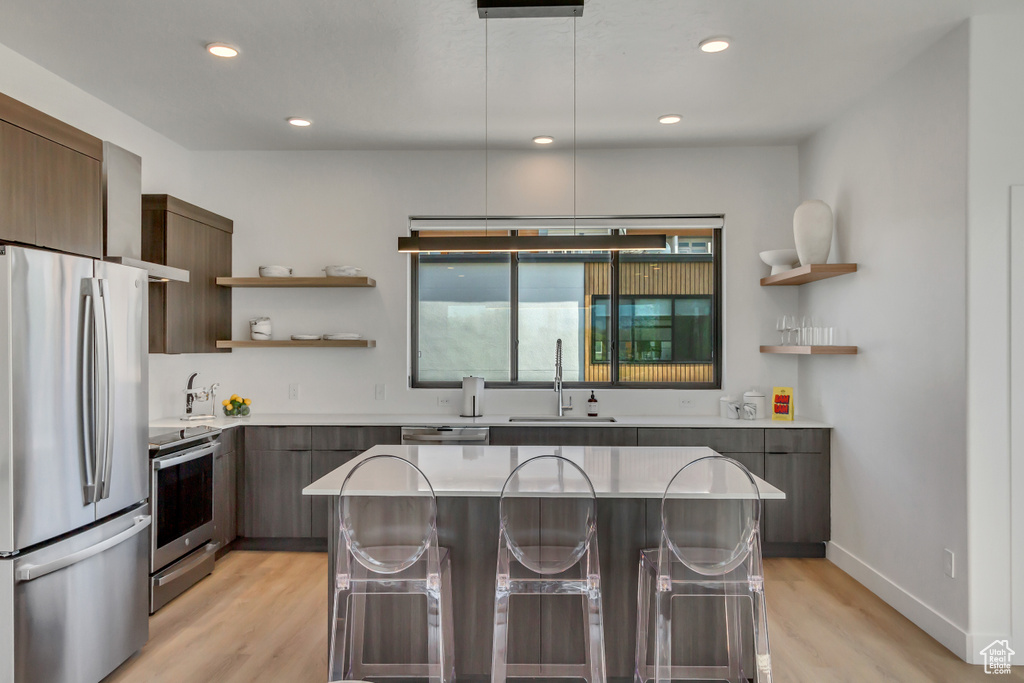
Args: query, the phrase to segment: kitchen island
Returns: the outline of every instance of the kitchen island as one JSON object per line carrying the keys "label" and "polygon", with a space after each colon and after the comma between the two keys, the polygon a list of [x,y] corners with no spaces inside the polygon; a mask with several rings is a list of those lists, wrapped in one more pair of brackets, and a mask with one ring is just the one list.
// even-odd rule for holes
{"label": "kitchen island", "polygon": [[[333,600],[332,580],[338,532],[335,502],[345,477],[357,463],[378,453],[405,457],[423,470],[437,494],[439,543],[451,551],[457,673],[460,679],[486,680],[489,676],[499,523],[498,502],[505,479],[517,465],[539,455],[558,454],[580,465],[592,480],[598,499],[597,541],[600,555],[608,673],[613,679],[631,677],[635,636],[638,557],[641,549],[658,545],[660,530],[659,501],[671,476],[689,461],[716,453],[708,447],[452,446],[375,446],[302,489],[305,496],[324,496],[328,502],[329,546],[328,598],[329,614]],[[509,649],[511,661],[573,663],[582,660],[582,615],[577,598],[569,596],[521,596],[512,599]],[[367,637],[366,661],[395,661],[425,648],[424,632],[392,633],[394,623],[419,623],[425,606],[404,598],[368,611],[368,630],[388,637]],[[725,644],[713,635],[720,612],[711,605],[696,621],[703,626],[694,636],[700,649],[721,652]],[[761,496],[767,500],[782,500],[786,494],[755,476]],[[719,490],[716,495],[735,495],[735,491]]]}

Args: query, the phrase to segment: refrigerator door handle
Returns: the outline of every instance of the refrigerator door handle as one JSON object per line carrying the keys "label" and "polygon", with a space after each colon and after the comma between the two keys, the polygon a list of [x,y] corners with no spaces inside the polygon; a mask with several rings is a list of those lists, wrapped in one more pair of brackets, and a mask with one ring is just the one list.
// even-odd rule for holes
{"label": "refrigerator door handle", "polygon": [[112,537],[101,542],[52,561],[37,565],[24,565],[17,570],[17,580],[23,582],[30,581],[60,570],[99,554],[125,541],[141,532],[151,525],[151,515],[139,515],[134,518],[134,522],[132,526]]}
{"label": "refrigerator door handle", "polygon": [[99,279],[99,284],[103,308],[103,337],[105,374],[103,398],[105,407],[104,432],[103,469],[100,475],[100,494],[98,499],[105,499],[109,497],[113,461],[115,406],[114,400],[115,390],[111,301],[111,297],[109,281],[105,279]]}
{"label": "refrigerator door handle", "polygon": [[81,364],[81,425],[83,437],[83,443],[85,482],[83,488],[85,505],[96,502],[96,470],[95,417],[94,409],[95,403],[95,371],[94,364],[95,342],[93,318],[94,294],[93,290],[94,280],[86,280],[83,284],[83,318],[80,360]]}

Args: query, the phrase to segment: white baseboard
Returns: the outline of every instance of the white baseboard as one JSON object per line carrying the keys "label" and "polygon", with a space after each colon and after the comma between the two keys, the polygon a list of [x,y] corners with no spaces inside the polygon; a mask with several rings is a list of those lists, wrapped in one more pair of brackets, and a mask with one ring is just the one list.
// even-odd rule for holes
{"label": "white baseboard", "polygon": [[826,547],[826,555],[829,560],[907,618],[964,661],[974,664],[977,657],[974,646],[974,638],[951,622],[945,617],[866,563],[835,543],[830,541]]}

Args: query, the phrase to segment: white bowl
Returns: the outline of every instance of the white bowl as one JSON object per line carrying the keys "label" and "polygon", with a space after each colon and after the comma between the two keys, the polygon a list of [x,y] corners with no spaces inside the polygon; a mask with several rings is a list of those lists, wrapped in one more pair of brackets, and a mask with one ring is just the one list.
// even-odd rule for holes
{"label": "white bowl", "polygon": [[362,271],[360,268],[349,266],[335,266],[326,266],[323,270],[328,277],[354,277],[359,275]]}
{"label": "white bowl", "polygon": [[796,249],[779,249],[760,252],[759,256],[764,263],[772,267],[771,273],[772,275],[787,271],[792,269],[799,259]]}
{"label": "white bowl", "polygon": [[259,273],[261,277],[290,277],[292,274],[292,269],[288,267],[273,265],[259,266]]}
{"label": "white bowl", "polygon": [[271,334],[253,331],[251,334],[251,339],[257,341],[268,341],[272,339]]}
{"label": "white bowl", "polygon": [[294,334],[290,336],[292,340],[301,341],[312,341],[321,339],[321,335],[301,334]]}

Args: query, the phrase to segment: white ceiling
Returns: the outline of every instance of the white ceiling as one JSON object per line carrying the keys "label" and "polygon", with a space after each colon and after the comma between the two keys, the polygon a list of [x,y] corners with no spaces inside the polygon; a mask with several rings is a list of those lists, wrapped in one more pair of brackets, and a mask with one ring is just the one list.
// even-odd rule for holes
{"label": "white ceiling", "polygon": [[[535,134],[553,134],[556,148],[571,147],[573,135],[573,19],[510,19],[489,21],[489,67],[485,70],[485,22],[478,17],[472,0],[5,0],[0,5],[0,42],[188,148],[197,150],[372,149],[482,148],[484,141],[485,72],[489,95],[488,127],[491,147],[529,147]],[[969,15],[1020,9],[1020,0],[586,0],[585,13],[576,23],[577,143],[581,146],[669,146],[795,142],[824,124],[860,95],[913,58]],[[721,33],[733,37],[733,47],[717,56],[699,52],[698,41]],[[243,53],[233,61],[214,58],[203,47],[216,40],[237,45]],[[655,120],[661,113],[682,113],[684,123],[666,127]],[[298,130],[284,123],[289,115],[312,118],[314,126]]]}

